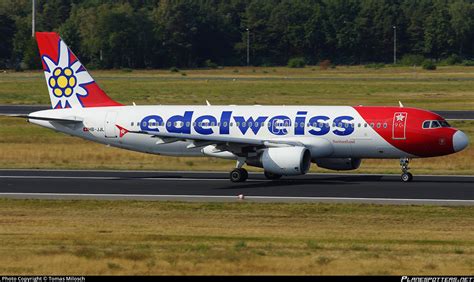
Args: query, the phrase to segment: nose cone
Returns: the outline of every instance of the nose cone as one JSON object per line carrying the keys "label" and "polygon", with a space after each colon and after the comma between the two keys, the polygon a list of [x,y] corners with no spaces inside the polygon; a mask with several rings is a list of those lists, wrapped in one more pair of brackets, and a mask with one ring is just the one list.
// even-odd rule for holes
{"label": "nose cone", "polygon": [[453,148],[455,152],[458,152],[466,148],[468,144],[468,136],[464,133],[458,129],[453,136]]}

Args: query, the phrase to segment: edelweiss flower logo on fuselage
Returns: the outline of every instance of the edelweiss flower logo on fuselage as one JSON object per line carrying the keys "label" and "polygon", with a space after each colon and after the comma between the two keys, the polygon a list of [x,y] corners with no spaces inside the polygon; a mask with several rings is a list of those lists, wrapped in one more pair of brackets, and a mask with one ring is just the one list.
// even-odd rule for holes
{"label": "edelweiss flower logo on fuselage", "polygon": [[91,76],[87,73],[82,65],[70,52],[65,43],[61,40],[59,40],[58,53],[58,57],[56,60],[45,55],[41,57],[46,66],[45,75],[48,85],[51,101],[55,108],[60,108],[83,107],[81,100],[81,98],[88,96],[88,91],[85,86],[94,82]]}

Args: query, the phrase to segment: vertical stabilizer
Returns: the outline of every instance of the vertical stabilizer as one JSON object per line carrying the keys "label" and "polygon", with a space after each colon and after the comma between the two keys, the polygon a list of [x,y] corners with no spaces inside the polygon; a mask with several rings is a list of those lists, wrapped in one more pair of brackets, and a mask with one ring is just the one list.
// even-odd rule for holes
{"label": "vertical stabilizer", "polygon": [[121,104],[116,102],[109,97],[97,84],[77,58],[70,50],[63,40],[54,32],[36,32],[36,38],[39,49],[47,85],[51,101],[52,108],[56,109],[67,108],[97,107],[114,106],[121,106]]}

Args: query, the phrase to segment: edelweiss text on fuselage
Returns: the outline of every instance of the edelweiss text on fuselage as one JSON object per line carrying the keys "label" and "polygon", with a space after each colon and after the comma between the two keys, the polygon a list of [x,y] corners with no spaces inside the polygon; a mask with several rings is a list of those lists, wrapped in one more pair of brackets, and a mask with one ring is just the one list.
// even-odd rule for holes
{"label": "edelweiss text on fuselage", "polygon": [[165,127],[167,132],[174,133],[191,134],[191,126],[197,134],[208,135],[217,133],[223,135],[229,134],[231,127],[235,125],[244,136],[250,129],[255,135],[264,128],[274,135],[287,135],[290,130],[294,130],[294,135],[304,135],[307,127],[309,134],[319,136],[327,134],[332,130],[335,135],[344,136],[349,135],[354,132],[354,124],[349,122],[355,118],[349,116],[338,116],[331,121],[330,117],[322,115],[313,116],[308,118],[306,111],[298,111],[295,118],[293,119],[285,115],[249,117],[239,116],[233,116],[231,111],[223,111],[218,118],[212,115],[203,115],[193,118],[194,111],[186,111],[181,115],[174,115],[164,121],[163,117],[156,115],[149,115],[142,119],[140,123],[140,129],[143,131],[149,131],[160,132],[159,127]]}

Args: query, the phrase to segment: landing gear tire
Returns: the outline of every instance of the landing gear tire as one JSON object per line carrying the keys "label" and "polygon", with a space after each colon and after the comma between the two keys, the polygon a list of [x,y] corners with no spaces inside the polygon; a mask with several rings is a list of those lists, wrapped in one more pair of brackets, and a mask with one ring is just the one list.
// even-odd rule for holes
{"label": "landing gear tire", "polygon": [[230,172],[230,180],[233,182],[242,182],[246,181],[248,177],[248,173],[245,169],[241,168],[236,168]]}
{"label": "landing gear tire", "polygon": [[411,182],[413,179],[413,175],[409,172],[405,173],[402,173],[401,178],[402,181],[405,182]]}
{"label": "landing gear tire", "polygon": [[275,174],[270,172],[264,171],[264,175],[267,179],[272,180],[277,180],[281,178],[283,176],[279,174]]}
{"label": "landing gear tire", "polygon": [[408,173],[409,167],[409,161],[411,161],[407,158],[401,158],[400,161],[400,165],[402,170],[401,179],[402,182],[410,182],[413,180],[413,176],[409,171]]}

